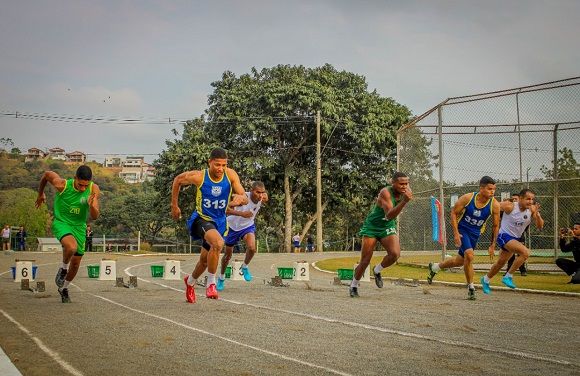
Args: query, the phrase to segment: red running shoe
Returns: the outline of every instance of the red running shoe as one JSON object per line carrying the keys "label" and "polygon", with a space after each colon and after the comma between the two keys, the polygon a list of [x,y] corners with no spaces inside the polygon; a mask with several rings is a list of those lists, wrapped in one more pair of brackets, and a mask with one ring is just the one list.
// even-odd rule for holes
{"label": "red running shoe", "polygon": [[186,298],[189,303],[195,303],[196,299],[194,288],[194,286],[192,286],[188,285],[187,281],[189,277],[189,275],[187,275],[184,279],[184,280],[186,287]]}
{"label": "red running shoe", "polygon": [[206,290],[206,297],[210,299],[218,299],[218,293],[216,289],[216,284],[211,284]]}

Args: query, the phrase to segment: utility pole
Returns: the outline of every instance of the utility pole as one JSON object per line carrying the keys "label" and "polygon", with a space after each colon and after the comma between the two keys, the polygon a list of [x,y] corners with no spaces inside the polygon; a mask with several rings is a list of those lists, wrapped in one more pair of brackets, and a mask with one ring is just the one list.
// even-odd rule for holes
{"label": "utility pole", "polygon": [[322,204],[321,191],[322,187],[321,178],[321,147],[320,132],[321,134],[320,125],[321,120],[320,117],[320,111],[317,111],[316,123],[317,129],[316,159],[317,161],[317,192],[316,190],[317,198],[317,245],[316,250],[322,252],[323,250],[323,239],[322,235],[323,231],[322,218]]}

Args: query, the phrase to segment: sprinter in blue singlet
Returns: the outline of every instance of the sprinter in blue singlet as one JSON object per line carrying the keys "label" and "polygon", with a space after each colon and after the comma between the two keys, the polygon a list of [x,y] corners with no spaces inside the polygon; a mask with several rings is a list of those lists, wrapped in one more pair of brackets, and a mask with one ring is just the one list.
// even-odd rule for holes
{"label": "sprinter in blue singlet", "polygon": [[476,300],[475,287],[473,282],[474,274],[473,269],[474,251],[477,245],[480,235],[484,231],[486,222],[490,216],[493,218],[492,237],[492,243],[488,251],[492,260],[493,258],[496,239],[499,230],[500,206],[498,201],[493,197],[495,192],[495,182],[490,176],[485,176],[480,180],[479,191],[466,194],[460,197],[453,207],[451,215],[451,222],[454,234],[455,245],[459,248],[458,255],[454,258],[449,258],[442,262],[429,264],[429,274],[427,278],[429,284],[431,284],[434,277],[440,270],[455,267],[459,267],[463,266],[468,286],[468,300]]}
{"label": "sprinter in blue singlet", "polygon": [[237,174],[234,170],[227,168],[227,152],[223,149],[217,148],[212,150],[208,163],[209,168],[204,170],[197,170],[185,172],[177,176],[174,180],[172,189],[171,214],[174,220],[181,220],[181,211],[178,205],[178,196],[182,185],[193,184],[197,186],[195,209],[191,217],[187,222],[190,234],[193,239],[202,239],[202,246],[200,258],[192,273],[184,278],[186,289],[186,300],[191,303],[195,302],[195,296],[194,287],[195,281],[208,269],[208,277],[206,289],[206,298],[218,299],[215,274],[218,266],[220,253],[224,245],[224,236],[227,232],[228,227],[225,212],[230,201],[236,206],[247,204],[248,198]]}

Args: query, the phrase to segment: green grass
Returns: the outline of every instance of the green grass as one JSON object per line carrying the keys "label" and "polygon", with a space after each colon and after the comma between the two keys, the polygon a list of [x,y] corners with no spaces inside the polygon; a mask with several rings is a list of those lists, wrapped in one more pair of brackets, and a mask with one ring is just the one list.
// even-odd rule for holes
{"label": "green grass", "polygon": [[[567,284],[571,278],[564,274],[556,274],[528,272],[527,277],[521,277],[517,271],[514,277],[514,282],[518,288],[564,292],[569,292],[580,293],[580,284]],[[427,269],[426,265],[430,262],[436,262],[440,261],[440,257],[434,256],[425,256],[417,255],[415,256],[405,256],[400,258],[396,264],[389,267],[381,273],[382,276],[387,277],[415,279],[426,280],[427,274]],[[358,257],[343,257],[339,258],[327,259],[316,263],[316,266],[324,270],[336,272],[340,268],[351,268],[361,259]],[[449,282],[466,283],[465,276],[462,270],[457,272],[443,271],[438,273],[434,280]],[[501,282],[501,277],[504,271],[500,271],[491,281],[491,286],[504,286]],[[476,256],[475,263],[489,263],[489,257],[485,256]],[[474,275],[474,282],[478,285],[480,278],[487,272],[478,272],[476,271]],[[371,261],[371,266],[376,265],[382,260],[383,256],[374,256]],[[532,256],[527,262],[534,263],[539,262]],[[538,258],[542,263],[546,263],[546,258]]]}

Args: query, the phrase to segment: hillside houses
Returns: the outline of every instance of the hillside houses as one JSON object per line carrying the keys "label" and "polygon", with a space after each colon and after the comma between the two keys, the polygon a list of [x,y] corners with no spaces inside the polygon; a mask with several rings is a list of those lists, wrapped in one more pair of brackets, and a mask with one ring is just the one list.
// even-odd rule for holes
{"label": "hillside houses", "polygon": [[25,162],[39,161],[43,161],[49,159],[57,160],[61,160],[66,163],[75,164],[82,164],[86,162],[86,155],[79,151],[75,151],[71,153],[66,153],[64,149],[56,147],[45,151],[37,148],[33,148],[29,149],[25,156]]}
{"label": "hillside houses", "polygon": [[[113,170],[121,178],[128,183],[140,183],[154,179],[155,174],[155,168],[144,161],[144,157],[140,156],[107,155],[104,160],[103,167]],[[25,162],[42,161],[49,159],[62,161],[66,164],[83,164],[87,162],[87,156],[83,153],[79,151],[75,151],[71,153],[67,153],[63,148],[55,147],[46,151],[36,148],[29,149],[25,155]]]}

